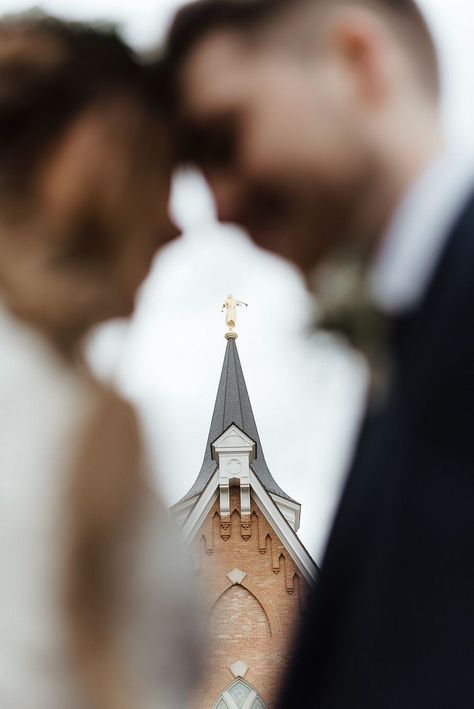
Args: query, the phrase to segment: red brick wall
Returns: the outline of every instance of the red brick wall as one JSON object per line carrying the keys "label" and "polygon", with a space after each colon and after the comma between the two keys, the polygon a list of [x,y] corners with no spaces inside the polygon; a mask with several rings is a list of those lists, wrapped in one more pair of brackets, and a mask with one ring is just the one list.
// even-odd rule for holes
{"label": "red brick wall", "polygon": [[[212,709],[221,692],[235,679],[228,666],[241,659],[250,668],[243,679],[256,689],[269,708],[284,674],[292,641],[309,587],[278,536],[253,500],[250,526],[247,519],[241,519],[239,488],[231,488],[231,526],[221,526],[218,500],[214,505],[196,537],[193,547],[194,563],[207,604],[207,618],[209,641],[204,676],[193,703],[193,709]],[[236,568],[247,574],[241,585],[232,585],[226,575]]]}

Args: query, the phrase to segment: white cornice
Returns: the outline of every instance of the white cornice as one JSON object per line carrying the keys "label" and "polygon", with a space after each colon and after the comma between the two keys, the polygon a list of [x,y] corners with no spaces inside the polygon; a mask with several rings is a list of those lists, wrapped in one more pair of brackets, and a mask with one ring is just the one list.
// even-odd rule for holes
{"label": "white cornice", "polygon": [[[276,500],[265,489],[254,472],[250,469],[250,486],[252,495],[270,524],[279,537],[282,543],[287,549],[293,560],[309,584],[314,584],[318,573],[318,568],[299,538],[277,505],[280,499]],[[175,506],[171,511],[172,516],[178,520],[188,506],[194,506],[182,525],[181,530],[185,543],[190,544],[193,540],[217,498],[219,493],[219,470],[217,470],[200,496]],[[285,504],[290,504],[285,499]]]}
{"label": "white cornice", "polygon": [[286,499],[274,493],[269,494],[279,509],[294,531],[298,532],[300,525],[301,507],[300,503]]}
{"label": "white cornice", "polygon": [[299,538],[278,508],[275,502],[262,485],[253,471],[250,473],[252,494],[273,528],[277,533],[298,567],[310,584],[314,584],[318,573],[318,568]]}
{"label": "white cornice", "polygon": [[218,494],[219,471],[217,469],[204,490],[197,499],[192,510],[182,525],[181,530],[185,543],[191,543],[205,519],[211,508],[217,498]]}
{"label": "white cornice", "polygon": [[179,502],[172,506],[169,510],[170,516],[173,521],[180,530],[184,523],[198,499],[200,495],[196,495],[192,497],[185,500],[186,501]]}
{"label": "white cornice", "polygon": [[237,453],[244,452],[248,453],[252,461],[255,457],[255,441],[245,434],[236,424],[232,424],[229,428],[220,435],[212,444],[212,456],[214,460],[218,461],[218,453],[224,451],[230,453],[235,452]]}

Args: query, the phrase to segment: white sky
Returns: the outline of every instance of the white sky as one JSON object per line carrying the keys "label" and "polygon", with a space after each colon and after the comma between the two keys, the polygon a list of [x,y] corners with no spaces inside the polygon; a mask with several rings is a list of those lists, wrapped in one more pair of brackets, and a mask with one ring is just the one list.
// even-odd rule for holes
{"label": "white sky", "polygon": [[[238,230],[218,226],[213,220],[211,200],[197,176],[185,175],[177,182],[172,209],[185,234],[159,256],[139,298],[136,314],[131,324],[114,323],[99,332],[92,346],[92,360],[98,371],[114,380],[123,391],[137,403],[143,419],[153,461],[165,500],[171,505],[189,488],[198,472],[204,451],[225,347],[223,317],[219,310],[227,293],[232,292],[251,306],[240,313],[238,347],[266,458],[275,479],[286,492],[302,503],[301,537],[318,562],[345,472],[359,421],[364,387],[364,371],[358,361],[324,337],[308,339],[303,332],[310,319],[310,303],[296,272],[276,258],[256,250]],[[474,153],[474,3],[470,0],[423,0],[420,4],[427,13],[439,45],[445,81],[444,110],[449,137]],[[51,12],[80,19],[102,19],[118,21],[126,38],[137,47],[149,48],[162,37],[180,0],[45,0],[36,4]],[[0,0],[0,13],[22,10],[33,5],[26,0]]]}

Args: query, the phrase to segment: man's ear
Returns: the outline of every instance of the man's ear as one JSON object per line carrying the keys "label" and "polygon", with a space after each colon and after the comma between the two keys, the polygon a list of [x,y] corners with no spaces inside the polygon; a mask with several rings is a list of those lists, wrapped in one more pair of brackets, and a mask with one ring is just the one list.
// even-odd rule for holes
{"label": "man's ear", "polygon": [[390,65],[394,58],[393,41],[383,20],[369,10],[361,7],[350,6],[334,11],[329,20],[327,38],[331,47],[352,77],[353,86],[363,100],[372,103],[378,102],[385,95],[390,82]]}

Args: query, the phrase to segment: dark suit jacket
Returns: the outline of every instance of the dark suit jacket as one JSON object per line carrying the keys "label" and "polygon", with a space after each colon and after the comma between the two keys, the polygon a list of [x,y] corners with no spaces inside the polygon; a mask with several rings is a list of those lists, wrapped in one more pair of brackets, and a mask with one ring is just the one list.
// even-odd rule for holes
{"label": "dark suit jacket", "polygon": [[474,709],[474,197],[452,232],[440,264],[422,303],[414,312],[393,322],[392,345],[396,374],[391,393],[384,405],[366,416],[350,476],[338,510],[315,593],[305,617],[292,666],[278,706],[283,709]]}

